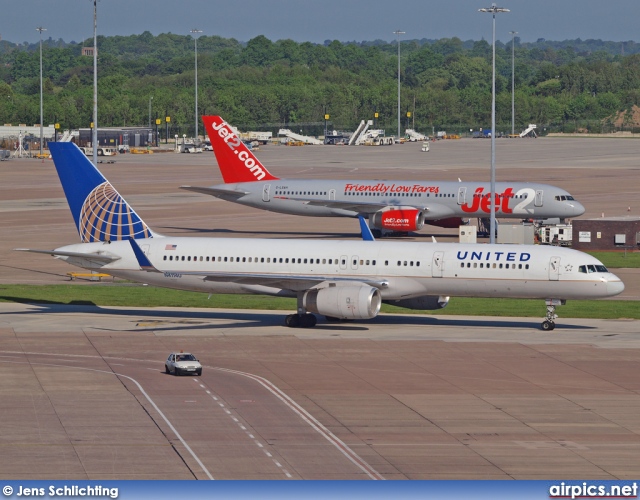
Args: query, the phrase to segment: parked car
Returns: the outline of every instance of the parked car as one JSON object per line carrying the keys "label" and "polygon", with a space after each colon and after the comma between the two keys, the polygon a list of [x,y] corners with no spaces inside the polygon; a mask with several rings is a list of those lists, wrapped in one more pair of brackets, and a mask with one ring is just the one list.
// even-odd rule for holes
{"label": "parked car", "polygon": [[179,352],[175,352],[170,354],[165,362],[165,372],[168,374],[172,374],[176,376],[186,374],[195,374],[199,376],[202,374],[202,366],[194,355],[190,353]]}

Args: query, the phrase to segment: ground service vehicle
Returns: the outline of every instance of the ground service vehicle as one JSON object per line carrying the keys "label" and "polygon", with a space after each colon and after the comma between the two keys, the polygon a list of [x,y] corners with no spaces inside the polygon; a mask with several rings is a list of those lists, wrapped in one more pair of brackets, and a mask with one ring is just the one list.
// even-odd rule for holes
{"label": "ground service vehicle", "polygon": [[202,366],[194,355],[190,353],[178,352],[174,352],[170,354],[165,362],[165,372],[168,374],[172,374],[176,376],[187,374],[194,374],[198,376],[202,375]]}

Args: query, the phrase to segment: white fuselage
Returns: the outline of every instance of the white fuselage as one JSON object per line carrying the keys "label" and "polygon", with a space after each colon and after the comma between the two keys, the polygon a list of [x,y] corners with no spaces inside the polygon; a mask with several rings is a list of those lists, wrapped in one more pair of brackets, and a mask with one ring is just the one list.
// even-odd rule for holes
{"label": "white fuselage", "polygon": [[[212,186],[217,189],[249,193],[242,196],[215,194],[218,198],[269,211],[297,215],[328,217],[353,217],[363,213],[372,213],[386,206],[407,206],[423,210],[426,221],[457,217],[464,218],[478,218],[489,217],[491,208],[490,183],[481,182],[358,180],[332,180],[276,179],[278,180],[235,183]],[[586,209],[565,190],[546,184],[518,182],[497,182],[496,187],[496,218],[526,219],[570,218],[582,215]],[[377,208],[373,208],[367,204],[381,205]]]}
{"label": "white fuselage", "polygon": [[618,277],[607,271],[598,260],[584,253],[565,248],[527,245],[510,245],[361,241],[212,238],[158,237],[135,240],[158,272],[142,271],[129,241],[116,241],[109,243],[83,243],[61,247],[57,251],[102,254],[121,258],[105,265],[89,258],[60,257],[71,264],[120,277],[163,287],[214,293],[250,293],[287,296],[295,296],[297,291],[327,286],[329,282],[366,283],[379,288],[383,300],[397,300],[428,295],[479,297],[502,297],[556,299],[589,299],[613,296],[622,292],[624,285]]}

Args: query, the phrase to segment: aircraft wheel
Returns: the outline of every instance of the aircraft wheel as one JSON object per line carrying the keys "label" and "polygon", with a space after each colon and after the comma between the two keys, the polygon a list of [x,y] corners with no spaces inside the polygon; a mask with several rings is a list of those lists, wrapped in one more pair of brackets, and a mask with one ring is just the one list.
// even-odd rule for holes
{"label": "aircraft wheel", "polygon": [[300,326],[300,316],[296,314],[290,314],[292,315],[287,315],[285,319],[285,325],[288,327],[292,328],[296,328]]}
{"label": "aircraft wheel", "polygon": [[555,326],[555,323],[551,322],[552,321],[545,320],[541,325],[542,330],[547,331],[549,331],[554,330]]}
{"label": "aircraft wheel", "polygon": [[312,314],[306,314],[300,316],[300,326],[304,328],[310,328],[315,327],[315,326],[317,322],[316,316]]}
{"label": "aircraft wheel", "polygon": [[371,231],[374,238],[382,238],[382,231],[378,229],[374,229]]}

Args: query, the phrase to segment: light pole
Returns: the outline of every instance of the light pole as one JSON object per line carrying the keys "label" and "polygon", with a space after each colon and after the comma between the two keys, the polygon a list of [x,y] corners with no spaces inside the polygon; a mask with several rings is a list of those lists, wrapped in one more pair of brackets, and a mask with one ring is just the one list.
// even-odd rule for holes
{"label": "light pole", "polygon": [[42,27],[37,27],[36,29],[40,34],[40,155],[42,158],[43,150],[43,89],[42,78],[43,74],[42,63],[42,32],[47,30]]}
{"label": "light pole", "polygon": [[512,107],[511,111],[512,117],[512,129],[511,133],[513,137],[515,134],[515,107],[514,102],[515,96],[514,92],[515,84],[515,52],[514,48],[515,40],[515,36],[519,32],[513,31],[508,32],[512,35],[512,93]]}
{"label": "light pole", "polygon": [[490,243],[495,244],[496,219],[495,208],[496,210],[495,189],[495,183],[496,179],[495,168],[495,108],[496,101],[495,82],[495,19],[496,13],[509,12],[509,9],[497,7],[495,3],[489,8],[479,9],[479,12],[485,12],[492,13],[493,22],[492,27],[493,31],[492,36],[492,100],[491,145],[491,162],[490,201]]}
{"label": "light pole", "polygon": [[97,90],[97,0],[94,0],[94,38],[93,61],[93,118],[92,141],[93,156],[92,156],[94,167],[98,165],[97,161],[98,123]]}
{"label": "light pole", "polygon": [[151,122],[152,104],[153,96],[150,96],[149,99],[149,127],[151,130]]}
{"label": "light pole", "polygon": [[400,35],[407,33],[403,31],[397,30],[392,33],[397,35],[398,64],[397,93],[397,118],[398,122],[397,135],[397,140],[400,140],[401,121],[400,112],[400,52]]}
{"label": "light pole", "polygon": [[195,28],[189,31],[194,34],[195,59],[195,129],[194,144],[197,143],[198,137],[198,90],[197,83],[198,85],[197,69],[198,65],[197,64],[197,34],[202,32],[202,30],[195,29]]}

